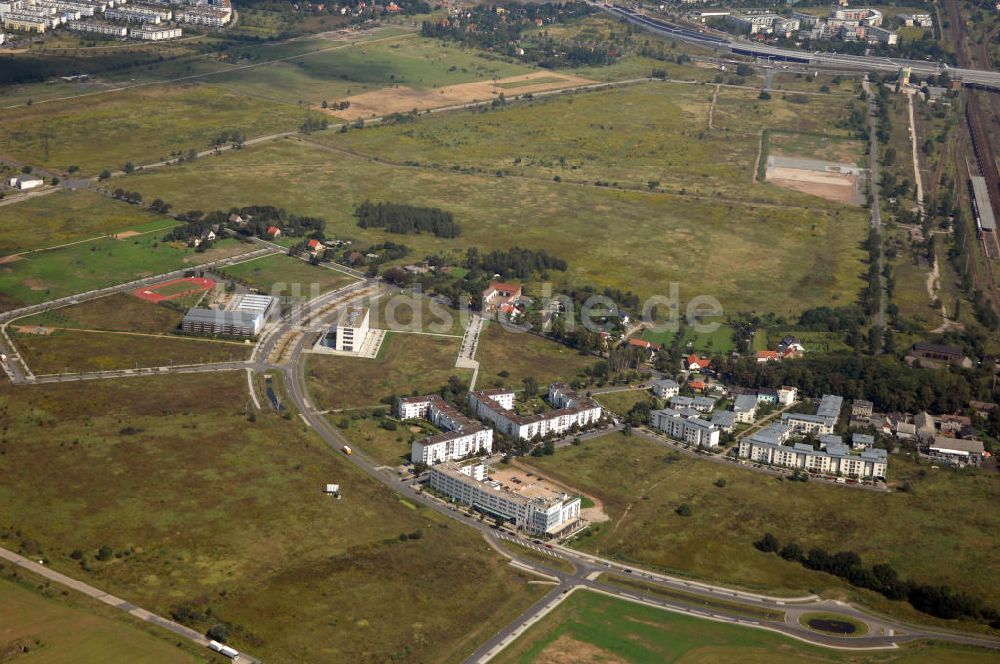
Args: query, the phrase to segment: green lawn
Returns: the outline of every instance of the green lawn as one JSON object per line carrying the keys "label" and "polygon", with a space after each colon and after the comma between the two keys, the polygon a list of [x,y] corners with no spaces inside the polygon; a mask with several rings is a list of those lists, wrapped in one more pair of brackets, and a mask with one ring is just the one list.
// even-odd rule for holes
{"label": "green lawn", "polygon": [[383,294],[377,301],[377,306],[372,308],[371,326],[392,330],[405,331],[428,332],[438,334],[462,335],[468,323],[468,312],[464,314],[458,310],[440,304],[427,297],[408,291],[388,296]]}
{"label": "green lawn", "polygon": [[0,305],[8,309],[16,306],[35,303],[167,272],[250,251],[253,247],[234,240],[222,240],[205,252],[198,252],[180,245],[163,243],[159,232],[119,240],[107,238],[63,248],[31,254],[20,260],[0,265]]}
{"label": "green lawn", "polygon": [[[766,207],[687,196],[633,192],[525,178],[499,178],[380,164],[346,155],[334,156],[320,149],[289,140],[130,178],[129,182],[147,198],[159,196],[181,208],[207,210],[266,203],[327,218],[327,233],[353,237],[365,242],[400,241],[411,247],[415,257],[474,246],[486,251],[516,245],[545,250],[568,261],[569,273],[549,273],[557,288],[565,281],[633,290],[643,296],[667,292],[667,283],[679,282],[682,303],[701,293],[716,296],[724,305],[745,310],[793,312],[807,306],[851,301],[856,297],[863,255],[858,246],[867,225],[861,212],[817,203],[820,207]],[[367,199],[397,201],[442,208],[453,213],[463,232],[457,239],[443,240],[424,235],[398,236],[376,229],[358,229],[352,215],[356,205]],[[608,218],[614,219],[615,236],[610,240],[606,231]],[[690,251],[691,245],[710,243],[711,251]],[[214,182],[211,188],[197,186],[205,180]]]}
{"label": "green lawn", "polygon": [[[186,643],[179,648],[168,640],[183,641],[164,631],[155,635],[146,627],[120,613],[115,615],[92,600],[72,591],[66,596],[61,595],[61,587],[44,585],[34,577],[18,570],[18,580],[12,580],[6,572],[0,580],[0,638],[6,660],[15,646],[29,648],[21,657],[14,653],[13,658],[29,660],[39,664],[74,664],[82,662],[100,662],[110,664],[190,664],[209,661],[207,651],[195,654],[195,646]],[[38,588],[28,585],[33,581],[38,583]]]}
{"label": "green lawn", "polygon": [[[76,384],[0,388],[0,404],[7,426],[0,440],[0,511],[5,517],[0,545],[49,562],[49,566],[165,616],[182,606],[192,607],[193,628],[203,632],[218,620],[228,623],[231,643],[268,661],[338,662],[387,661],[404,651],[416,662],[459,662],[545,591],[514,570],[475,533],[423,508],[406,507],[391,491],[367,477],[298,422],[264,411],[252,423],[246,419],[247,385],[243,372],[96,381],[88,384],[85,399]],[[342,500],[323,495],[322,487],[329,482],[341,484]],[[441,583],[442,569],[476,570]],[[113,554],[99,561],[97,551],[106,545]],[[83,563],[69,556],[79,548]],[[416,537],[400,541],[401,532]]]}
{"label": "green lawn", "polygon": [[52,246],[60,244],[128,230],[143,231],[169,228],[177,222],[164,218],[138,207],[119,202],[86,190],[63,191],[1,207],[0,214],[4,221],[4,232],[0,240],[0,255]]}
{"label": "green lawn", "polygon": [[597,357],[582,355],[577,351],[550,340],[526,333],[518,333],[506,330],[498,322],[488,322],[479,339],[476,357],[480,364],[477,388],[481,389],[504,386],[516,390],[523,389],[523,379],[529,376],[535,378],[540,386],[545,386],[552,382],[569,381],[581,375],[584,368],[597,364]]}
{"label": "green lawn", "polygon": [[437,391],[448,383],[450,376],[457,376],[467,383],[471,376],[471,370],[454,368],[459,348],[459,339],[397,332],[390,332],[386,336],[376,359],[316,354],[309,355],[306,371],[310,389],[317,403],[324,408],[337,409],[375,406],[393,395],[424,394]]}
{"label": "green lawn", "polygon": [[[390,430],[380,426],[380,420],[371,417],[369,411],[353,412],[349,416],[345,414],[333,414],[329,416],[332,423],[339,427],[352,444],[381,464],[389,466],[397,466],[409,461],[412,440],[422,438],[434,431],[432,427],[425,430],[421,424],[397,424],[396,430]],[[389,406],[382,406],[388,412]]]}
{"label": "green lawn", "polygon": [[36,325],[48,327],[89,329],[156,334],[160,334],[172,331],[178,328],[183,314],[178,310],[141,299],[129,293],[119,293],[56,309],[51,309],[44,312],[16,320],[15,326],[27,326]]}
{"label": "green lawn", "polygon": [[308,299],[354,282],[355,278],[342,272],[322,266],[315,266],[298,258],[277,254],[237,264],[223,269],[223,274],[244,282],[247,286],[272,295],[300,295]]}
{"label": "green lawn", "polygon": [[944,661],[966,664],[986,664],[994,655],[989,651],[971,648],[919,645],[869,654],[861,652],[850,654],[809,645],[772,632],[695,618],[586,591],[576,591],[562,602],[558,608],[533,626],[496,657],[497,664],[529,664],[541,662],[618,662],[634,664],[683,662],[691,664],[731,661],[765,664],[809,662],[851,662],[857,664],[927,664]]}
{"label": "green lawn", "polygon": [[[240,131],[247,137],[297,129],[306,113],[293,102],[264,103],[250,96],[194,83],[143,87],[115,93],[0,111],[0,141],[4,146],[4,156],[62,171],[75,164],[86,174],[95,174],[103,169],[116,170],[131,159],[136,165],[158,161],[176,150],[208,150],[213,139],[222,132]],[[114,184],[130,190],[128,180],[121,180]]]}
{"label": "green lawn", "polygon": [[237,342],[198,339],[194,337],[167,336],[157,337],[106,332],[92,332],[67,329],[56,331],[49,335],[14,334],[14,341],[31,370],[37,374],[140,368],[244,360],[250,355],[251,345]]}
{"label": "green lawn", "polygon": [[647,390],[627,390],[625,391],[612,392],[594,395],[594,397],[603,407],[612,411],[620,416],[624,415],[630,411],[632,407],[639,403],[643,402],[655,404],[656,400]]}
{"label": "green lawn", "polygon": [[[978,507],[1000,497],[1000,486],[988,473],[958,472],[915,464],[893,454],[888,471],[893,480],[908,479],[914,490],[886,494],[815,483],[792,483],[730,465],[671,455],[667,450],[636,435],[612,434],[558,451],[554,457],[531,458],[531,464],[571,487],[601,499],[612,520],[577,542],[581,548],[617,558],[703,578],[781,593],[819,592],[830,589],[842,594],[845,587],[835,578],[757,551],[751,543],[769,530],[783,543],[795,539],[806,549],[816,545],[832,551],[855,550],[866,563],[889,562],[903,577],[926,583],[945,584],[988,601],[996,600],[993,589],[1000,580],[1000,570],[991,558],[999,517]],[[911,617],[918,616],[908,605],[890,603],[871,594],[856,593],[879,608]],[[920,531],[920,556],[898,544]],[[931,570],[924,561],[946,557],[956,564]],[[674,508],[688,502],[695,512],[691,518],[675,515]],[[728,480],[724,488],[713,485],[719,477]]]}

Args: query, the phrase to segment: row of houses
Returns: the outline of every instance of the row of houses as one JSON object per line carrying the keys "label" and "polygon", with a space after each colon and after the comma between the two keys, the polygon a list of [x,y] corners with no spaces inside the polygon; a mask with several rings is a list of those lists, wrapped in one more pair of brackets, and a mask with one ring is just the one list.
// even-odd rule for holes
{"label": "row of houses", "polygon": [[[163,2],[156,5],[129,5],[126,0],[5,0],[0,3],[0,21],[5,29],[24,32],[41,33],[64,26],[71,31],[114,37],[156,41],[181,37],[182,29],[175,25],[163,25],[171,21],[218,28],[227,25],[232,17],[231,0],[197,0],[191,3]],[[131,28],[130,24],[138,24],[142,27]],[[95,20],[99,14],[105,20]]]}

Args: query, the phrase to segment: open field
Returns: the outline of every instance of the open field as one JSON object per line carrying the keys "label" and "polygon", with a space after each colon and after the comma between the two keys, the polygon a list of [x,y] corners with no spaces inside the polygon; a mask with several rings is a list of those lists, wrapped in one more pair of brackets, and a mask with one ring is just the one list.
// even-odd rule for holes
{"label": "open field", "polygon": [[459,310],[439,304],[428,297],[408,291],[389,296],[383,295],[376,301],[376,306],[371,309],[370,327],[402,331],[427,332],[462,336],[468,321]]}
{"label": "open field", "polygon": [[[486,250],[522,246],[545,250],[568,261],[569,273],[550,273],[554,280],[589,283],[632,290],[643,296],[664,292],[665,284],[678,281],[682,303],[696,294],[710,294],[741,310],[797,311],[806,306],[853,301],[858,288],[866,221],[862,212],[845,208],[765,207],[684,196],[646,193],[523,178],[499,178],[380,164],[289,140],[130,178],[130,184],[148,198],[159,196],[183,209],[220,209],[264,202],[303,214],[321,215],[327,219],[327,233],[348,235],[362,241],[402,241],[418,256],[471,246]],[[459,239],[443,240],[426,235],[399,236],[376,229],[358,229],[352,216],[356,205],[367,199],[401,201],[452,211],[463,232]],[[610,241],[605,228],[608,214],[615,218],[615,238]],[[712,252],[690,251],[690,244],[711,242]],[[510,214],[511,201],[519,201],[518,214]],[[210,189],[197,184],[206,181],[214,182]]]}
{"label": "open field", "polygon": [[802,662],[849,662],[853,664],[927,664],[946,660],[958,664],[986,664],[993,655],[988,651],[970,648],[918,645],[890,651],[848,653],[811,646],[775,633],[695,618],[649,607],[587,591],[576,591],[557,608],[499,654],[494,661],[498,664],[561,664],[565,662],[599,662],[639,664],[647,662],[673,662],[696,663],[735,661],[757,664],[790,664]]}
{"label": "open field", "polygon": [[447,384],[450,376],[457,376],[467,383],[471,376],[471,370],[454,368],[459,348],[459,339],[397,332],[389,332],[385,337],[376,359],[315,354],[309,355],[306,373],[310,389],[317,403],[327,409],[341,409],[377,405],[393,395],[405,396],[435,392]]}
{"label": "open field", "polygon": [[250,251],[254,247],[234,240],[217,241],[210,250],[197,252],[182,245],[162,243],[160,232],[121,240],[107,238],[33,254],[17,261],[0,265],[0,306],[7,309],[104,287],[207,262]]}
{"label": "open field", "polygon": [[[600,498],[612,519],[594,534],[577,540],[581,548],[679,573],[783,593],[845,591],[839,580],[755,549],[751,543],[769,530],[783,543],[796,539],[806,550],[816,545],[830,551],[853,550],[867,563],[888,562],[905,578],[948,586],[994,602],[1000,567],[989,554],[998,517],[977,507],[1000,494],[1000,484],[986,473],[959,473],[917,465],[896,454],[890,459],[889,474],[895,480],[909,480],[913,491],[885,494],[836,486],[787,482],[734,466],[680,456],[635,435],[612,434],[560,450],[553,457],[531,458],[529,463],[570,486]],[[912,617],[917,615],[907,604],[891,603],[866,593],[863,598],[879,608]],[[921,556],[913,556],[911,549],[897,545],[919,531]],[[956,564],[930,569],[923,561],[946,557]],[[691,517],[678,516],[673,510],[682,503],[690,503],[694,513]],[[713,485],[719,477],[728,480],[724,488]]]}
{"label": "open field", "polygon": [[118,293],[77,304],[50,310],[15,320],[15,326],[40,326],[52,328],[74,328],[155,334],[162,334],[178,328],[183,314],[179,311],[169,307],[157,305],[126,293]]}
{"label": "open field", "polygon": [[507,331],[498,322],[488,322],[479,339],[476,357],[480,364],[477,387],[481,389],[501,386],[516,390],[523,389],[523,379],[530,376],[536,379],[542,388],[552,382],[569,381],[580,375],[584,368],[594,365],[598,361],[596,357],[584,355],[559,343],[530,334]]}
{"label": "open field", "polygon": [[[371,417],[369,412],[355,411],[348,415],[335,413],[330,415],[330,421],[340,428],[351,444],[383,465],[397,466],[409,461],[412,440],[422,438],[437,430],[425,422],[399,424],[395,430],[390,430],[380,426],[380,419]],[[383,406],[383,410],[389,411],[389,406]]]}
{"label": "open field", "polygon": [[5,573],[0,582],[0,656],[6,661],[22,659],[13,649],[20,647],[29,648],[22,658],[40,664],[67,664],[85,662],[100,662],[110,664],[189,664],[211,661],[206,653],[195,655],[193,646],[178,647],[169,641],[166,631],[156,636],[131,620],[110,617],[96,601],[73,594],[63,596],[54,588],[36,589],[28,585],[34,578],[13,580]]}
{"label": "open field", "polygon": [[550,75],[545,72],[536,72],[486,81],[480,81],[446,86],[430,89],[421,89],[399,86],[373,91],[347,97],[350,107],[344,110],[328,111],[338,117],[350,120],[363,119],[401,113],[461,105],[498,99],[510,87],[517,88],[517,93],[525,94],[590,84],[594,81],[571,74]]}
{"label": "open field", "polygon": [[243,281],[249,287],[264,293],[276,296],[301,294],[306,299],[341,287],[353,282],[354,278],[342,272],[321,266],[314,266],[300,259],[281,254],[276,254],[234,265],[221,270],[224,275]]}
{"label": "open field", "polygon": [[[3,546],[49,561],[50,566],[166,616],[183,606],[195,629],[203,631],[219,620],[230,624],[230,642],[268,661],[383,662],[404,651],[415,661],[448,662],[461,660],[489,635],[516,616],[541,593],[478,536],[431,511],[402,504],[391,491],[364,475],[295,421],[262,411],[252,423],[245,417],[246,377],[240,373],[98,381],[88,386],[87,400],[80,399],[77,384],[0,388],[0,406],[9,425],[2,438],[0,508],[10,533]],[[323,495],[323,484],[333,481],[341,485],[342,500]],[[456,576],[441,584],[442,568],[476,571]],[[101,560],[95,554],[105,544],[113,554]],[[80,548],[83,563],[69,556]]]}
{"label": "open field", "polygon": [[167,366],[245,360],[250,354],[251,346],[236,342],[206,340],[190,337],[152,336],[66,329],[43,335],[18,333],[12,336],[31,370],[37,374],[92,371]]}
{"label": "open field", "polygon": [[657,400],[646,390],[624,390],[626,391],[611,392],[594,395],[594,398],[605,408],[610,410],[619,415],[623,415],[629,412],[630,409],[638,403],[644,402],[654,404]]}
{"label": "open field", "polygon": [[162,160],[175,150],[208,149],[212,140],[220,133],[238,131],[248,137],[293,130],[301,124],[306,113],[293,103],[263,103],[252,97],[195,84],[177,84],[139,88],[113,94],[0,111],[0,138],[4,155],[37,165],[62,170],[76,164],[84,174],[95,174],[103,169],[117,170],[129,159],[137,165]]}
{"label": "open field", "polygon": [[760,102],[750,90],[721,88],[711,131],[708,126],[712,88],[666,82],[635,85],[608,91],[595,91],[511,104],[501,109],[424,117],[414,124],[403,124],[371,131],[321,135],[316,139],[335,147],[397,163],[416,163],[425,167],[537,177],[549,180],[557,176],[565,182],[604,182],[646,188],[651,180],[664,190],[766,202],[814,204],[813,200],[766,185],[754,185],[752,175],[762,127],[779,127],[792,131],[811,131],[839,138],[844,132],[830,128],[846,104],[842,99],[814,100],[804,105],[780,100]]}
{"label": "open field", "polygon": [[162,217],[138,207],[115,201],[86,190],[64,191],[4,206],[0,212],[4,222],[4,232],[0,240],[0,255],[40,248],[95,237],[102,234],[112,234],[128,230],[144,231],[174,226],[177,222]]}
{"label": "open field", "polygon": [[[417,90],[428,90],[439,87],[528,73],[533,70],[527,66],[483,58],[477,51],[410,34],[394,34],[390,32],[372,36],[371,40],[344,44],[328,41],[321,46],[325,52],[307,54],[290,61],[211,77],[210,82],[234,92],[295,103],[300,100],[312,107],[319,107],[322,101],[342,101],[353,95],[401,86]],[[319,46],[323,40],[313,39],[310,47]]]}

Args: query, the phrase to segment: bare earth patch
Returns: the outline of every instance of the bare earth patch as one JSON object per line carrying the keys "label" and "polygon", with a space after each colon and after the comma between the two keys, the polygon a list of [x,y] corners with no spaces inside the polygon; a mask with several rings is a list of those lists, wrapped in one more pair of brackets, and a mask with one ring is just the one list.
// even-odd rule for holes
{"label": "bare earth patch", "polygon": [[15,326],[15,328],[19,333],[46,336],[51,334],[55,329],[42,326]]}
{"label": "bare earth patch", "polygon": [[522,470],[544,478],[544,482],[551,487],[573,496],[586,496],[594,503],[594,507],[582,508],[580,514],[581,518],[592,523],[602,523],[610,520],[609,515],[605,512],[603,502],[593,496],[584,494],[576,489],[551,478],[538,469],[515,458],[512,463],[513,466]]}
{"label": "bare earth patch", "polygon": [[0,265],[10,263],[21,260],[24,260],[23,256],[19,254],[14,254],[6,256],[0,257]]}
{"label": "bare earth patch", "polygon": [[330,114],[348,120],[365,119],[376,116],[410,112],[414,109],[423,110],[460,105],[489,100],[502,93],[522,94],[591,84],[595,81],[567,74],[547,72],[535,72],[530,74],[514,76],[496,80],[481,81],[442,87],[434,89],[419,90],[403,86],[386,88],[348,97],[350,108],[343,110],[326,110]]}
{"label": "bare earth patch", "polygon": [[544,648],[534,660],[535,664],[627,664],[625,660],[594,645],[576,640],[568,635],[564,634]]}
{"label": "bare earth patch", "polygon": [[27,278],[22,281],[23,285],[34,291],[40,291],[45,290],[49,286],[42,280],[37,278],[31,277],[33,278]]}
{"label": "bare earth patch", "polygon": [[136,236],[141,235],[141,233],[133,230],[128,230],[116,234],[115,237],[116,239],[121,240]]}
{"label": "bare earth patch", "polygon": [[829,174],[797,169],[775,168],[772,173],[768,173],[766,180],[777,186],[799,192],[817,196],[825,199],[846,204],[856,204],[856,176],[850,175]]}

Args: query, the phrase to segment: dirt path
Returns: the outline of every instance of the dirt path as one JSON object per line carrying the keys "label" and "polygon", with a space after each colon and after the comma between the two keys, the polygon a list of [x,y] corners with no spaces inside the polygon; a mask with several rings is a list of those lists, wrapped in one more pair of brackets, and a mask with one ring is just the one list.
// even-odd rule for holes
{"label": "dirt path", "polygon": [[714,111],[719,91],[721,86],[717,84],[714,89],[710,105],[708,116],[708,129],[714,129],[713,123]]}
{"label": "dirt path", "polygon": [[919,165],[919,155],[917,145],[917,135],[913,104],[913,93],[907,94],[912,161],[915,179],[917,206],[921,221],[925,218],[924,195],[921,173]]}

